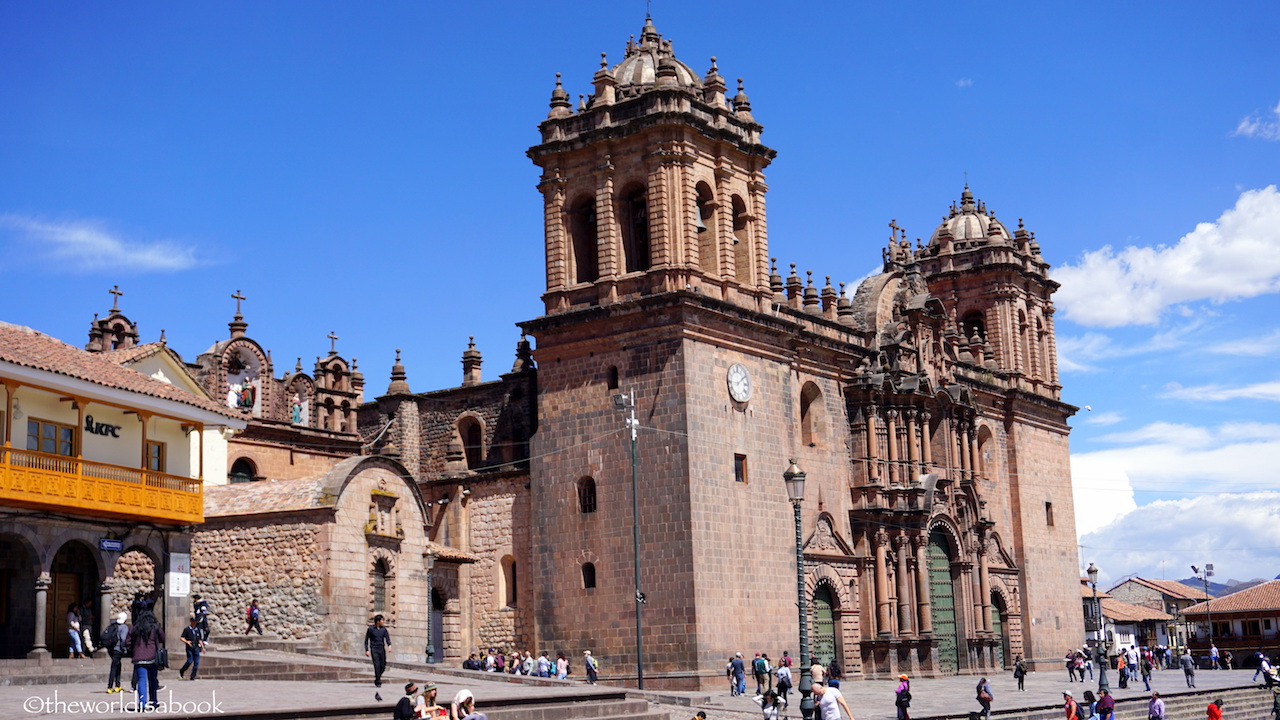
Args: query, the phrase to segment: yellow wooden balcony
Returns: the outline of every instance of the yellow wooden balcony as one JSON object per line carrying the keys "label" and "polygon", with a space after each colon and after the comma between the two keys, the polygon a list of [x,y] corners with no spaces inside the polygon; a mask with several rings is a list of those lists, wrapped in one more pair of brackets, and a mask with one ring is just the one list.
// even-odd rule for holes
{"label": "yellow wooden balcony", "polygon": [[203,504],[202,483],[197,479],[14,448],[0,448],[0,504],[83,515],[104,516],[178,525],[203,523]]}

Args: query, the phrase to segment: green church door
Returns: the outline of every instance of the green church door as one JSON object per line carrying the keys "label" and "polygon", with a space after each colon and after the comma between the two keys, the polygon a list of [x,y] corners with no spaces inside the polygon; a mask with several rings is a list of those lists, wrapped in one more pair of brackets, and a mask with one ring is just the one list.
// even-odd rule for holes
{"label": "green church door", "polygon": [[938,641],[939,671],[945,674],[955,674],[958,670],[958,651],[955,600],[950,567],[950,559],[946,549],[946,538],[939,531],[931,532],[928,550],[928,562],[933,632]]}
{"label": "green church door", "polygon": [[995,659],[997,668],[1002,668],[1006,667],[1008,655],[1008,639],[1006,633],[1002,609],[994,602],[995,598],[993,593],[992,621],[993,633],[1001,642],[995,647],[996,655]]}
{"label": "green church door", "polygon": [[812,655],[815,662],[828,666],[836,657],[835,626],[831,595],[828,586],[820,585],[814,593],[811,618]]}

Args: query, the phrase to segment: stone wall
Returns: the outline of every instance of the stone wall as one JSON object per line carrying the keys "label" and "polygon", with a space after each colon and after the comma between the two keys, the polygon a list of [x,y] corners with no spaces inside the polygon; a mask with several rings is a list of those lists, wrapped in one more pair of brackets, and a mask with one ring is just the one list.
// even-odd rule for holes
{"label": "stone wall", "polygon": [[192,542],[192,593],[202,595],[211,604],[210,625],[213,635],[244,633],[246,609],[252,599],[258,598],[263,632],[287,639],[315,638],[323,632],[326,609],[322,598],[323,566],[315,519],[277,523],[268,518],[233,518],[208,522],[194,534]]}
{"label": "stone wall", "polygon": [[113,594],[110,614],[111,618],[121,612],[129,613],[135,593],[151,591],[155,586],[155,571],[154,562],[144,553],[134,550],[122,554],[116,562],[113,574],[106,582]]}

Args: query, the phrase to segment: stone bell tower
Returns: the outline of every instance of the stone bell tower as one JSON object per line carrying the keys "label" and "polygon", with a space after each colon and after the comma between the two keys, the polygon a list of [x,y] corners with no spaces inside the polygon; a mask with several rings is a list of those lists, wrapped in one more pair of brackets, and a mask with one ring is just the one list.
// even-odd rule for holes
{"label": "stone bell tower", "polygon": [[544,199],[547,291],[544,298],[548,315],[669,290],[688,289],[757,309],[770,302],[763,171],[776,153],[760,143],[761,126],[752,118],[750,102],[739,80],[737,94],[730,100],[715,60],[703,78],[674,56],[672,46],[647,17],[639,41],[628,40],[623,61],[611,69],[603,52],[590,97],[580,96],[576,109],[558,76],[547,118],[540,126],[542,142],[527,153],[543,171],[539,187]]}

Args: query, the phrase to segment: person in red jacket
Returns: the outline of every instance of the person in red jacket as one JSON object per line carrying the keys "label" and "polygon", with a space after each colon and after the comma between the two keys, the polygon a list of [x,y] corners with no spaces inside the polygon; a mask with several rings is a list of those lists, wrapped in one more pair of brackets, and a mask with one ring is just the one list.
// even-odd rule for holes
{"label": "person in red jacket", "polygon": [[1207,720],[1222,720],[1222,712],[1223,700],[1220,698],[1210,703],[1207,707]]}

